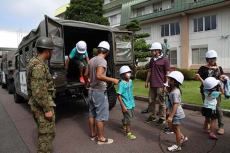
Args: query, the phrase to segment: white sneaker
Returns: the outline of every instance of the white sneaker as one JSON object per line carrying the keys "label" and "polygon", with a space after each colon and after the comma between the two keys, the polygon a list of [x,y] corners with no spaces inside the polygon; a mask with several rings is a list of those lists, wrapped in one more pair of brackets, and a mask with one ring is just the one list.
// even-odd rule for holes
{"label": "white sneaker", "polygon": [[168,151],[172,152],[181,151],[182,150],[180,146],[176,145],[171,145],[173,146],[168,147]]}
{"label": "white sneaker", "polygon": [[185,136],[185,137],[180,140],[181,145],[182,144],[188,141],[188,137]]}
{"label": "white sneaker", "polygon": [[99,145],[108,144],[112,144],[113,143],[113,139],[108,139],[110,138],[103,140],[105,141],[98,140],[97,143]]}

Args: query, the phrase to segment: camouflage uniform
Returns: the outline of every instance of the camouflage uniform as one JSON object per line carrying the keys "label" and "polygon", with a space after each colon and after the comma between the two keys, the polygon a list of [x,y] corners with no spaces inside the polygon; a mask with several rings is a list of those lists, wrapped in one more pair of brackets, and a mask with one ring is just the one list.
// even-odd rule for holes
{"label": "camouflage uniform", "polygon": [[56,106],[54,102],[53,101],[53,96],[55,92],[54,88],[54,84],[50,73],[48,67],[41,58],[37,57],[33,57],[30,61],[27,68],[27,80],[28,88],[29,104],[34,117],[36,123],[38,127],[38,147],[37,152],[40,153],[51,153],[52,151],[52,142],[55,136],[55,115],[50,119],[45,118],[45,112],[52,111],[54,115],[54,107]]}

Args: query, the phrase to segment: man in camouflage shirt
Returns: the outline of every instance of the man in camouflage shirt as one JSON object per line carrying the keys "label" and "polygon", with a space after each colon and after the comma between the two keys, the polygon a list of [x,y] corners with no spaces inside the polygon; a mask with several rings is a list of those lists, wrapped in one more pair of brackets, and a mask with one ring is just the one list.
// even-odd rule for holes
{"label": "man in camouflage shirt", "polygon": [[37,153],[52,153],[52,142],[55,136],[55,120],[54,107],[56,106],[53,100],[54,90],[54,85],[53,80],[49,71],[48,66],[44,63],[51,58],[52,52],[54,45],[51,39],[47,37],[39,37],[36,43],[36,46],[38,55],[30,60],[27,69],[27,80],[28,88],[29,104],[38,128],[38,144]]}

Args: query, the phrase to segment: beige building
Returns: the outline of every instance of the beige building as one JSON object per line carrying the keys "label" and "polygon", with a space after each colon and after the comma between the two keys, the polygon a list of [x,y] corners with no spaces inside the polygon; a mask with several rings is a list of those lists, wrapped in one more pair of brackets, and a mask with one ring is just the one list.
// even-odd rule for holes
{"label": "beige building", "polygon": [[170,46],[170,59],[171,65],[182,68],[189,68],[196,69],[205,63],[205,52],[208,50],[213,49],[218,52],[218,64],[222,66],[226,72],[230,72],[230,66],[229,62],[230,58],[230,6],[230,1],[224,0],[122,0],[105,0],[104,3],[105,16],[109,18],[111,26],[116,26],[122,28],[124,28],[126,24],[135,19],[140,21],[142,29],[141,32],[146,32],[150,34],[150,37],[146,38],[148,43],[155,41],[163,42],[166,37]]}

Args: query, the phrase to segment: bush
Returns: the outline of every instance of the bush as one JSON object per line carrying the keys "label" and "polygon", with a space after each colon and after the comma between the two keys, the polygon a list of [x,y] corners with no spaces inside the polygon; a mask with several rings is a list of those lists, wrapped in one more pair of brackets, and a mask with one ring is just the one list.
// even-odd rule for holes
{"label": "bush", "polygon": [[148,70],[137,70],[136,74],[136,78],[141,80],[145,81],[147,76]]}
{"label": "bush", "polygon": [[177,68],[176,70],[177,70],[183,73],[185,81],[186,80],[196,80],[194,78],[196,73],[195,70],[187,69],[181,69]]}

